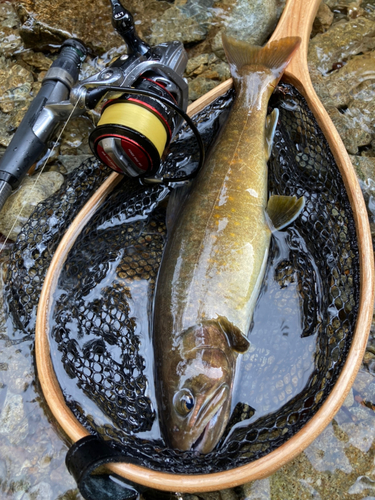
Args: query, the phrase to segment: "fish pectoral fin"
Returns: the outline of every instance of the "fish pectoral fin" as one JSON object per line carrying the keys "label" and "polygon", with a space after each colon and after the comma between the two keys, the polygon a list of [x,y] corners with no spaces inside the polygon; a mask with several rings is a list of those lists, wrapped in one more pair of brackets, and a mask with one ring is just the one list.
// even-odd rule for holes
{"label": "fish pectoral fin", "polygon": [[247,351],[250,345],[250,343],[246,337],[243,334],[239,328],[234,325],[225,317],[219,315],[218,322],[221,328],[225,334],[231,346],[236,352],[243,353]]}
{"label": "fish pectoral fin", "polygon": [[275,134],[279,115],[279,111],[276,107],[266,118],[266,124],[265,129],[266,127],[265,142],[265,151],[266,161],[268,160],[271,154]]}
{"label": "fish pectoral fin", "polygon": [[298,199],[294,196],[290,196],[272,195],[269,199],[266,212],[270,222],[271,230],[279,230],[283,229],[293,222],[301,213],[305,205],[305,199],[303,196]]}

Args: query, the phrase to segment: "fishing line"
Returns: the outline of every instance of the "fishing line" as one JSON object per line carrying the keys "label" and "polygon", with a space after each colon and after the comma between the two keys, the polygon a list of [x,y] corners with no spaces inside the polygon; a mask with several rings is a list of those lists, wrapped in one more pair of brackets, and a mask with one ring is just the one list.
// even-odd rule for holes
{"label": "fishing line", "polygon": [[[38,174],[34,183],[29,190],[33,191],[37,183],[47,164],[48,160],[49,160],[63,133],[75,110],[78,104],[78,99],[76,103],[75,103],[71,112],[64,124],[59,134],[41,168]],[[2,253],[11,233],[16,225],[25,207],[27,202],[24,201],[17,215],[16,214],[15,220],[8,233],[4,241],[0,250],[0,253]]]}

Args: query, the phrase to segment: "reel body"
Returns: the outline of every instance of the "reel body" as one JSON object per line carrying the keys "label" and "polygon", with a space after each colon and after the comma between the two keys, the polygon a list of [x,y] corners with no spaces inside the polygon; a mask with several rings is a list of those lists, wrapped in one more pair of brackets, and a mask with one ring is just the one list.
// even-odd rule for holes
{"label": "reel body", "polygon": [[197,137],[201,153],[201,165],[204,157],[203,146],[197,131],[185,113],[188,105],[188,85],[182,76],[188,60],[183,44],[179,41],[164,43],[151,47],[136,35],[133,17],[117,0],[110,0],[112,8],[112,25],[123,38],[128,50],[107,68],[99,73],[77,83],[79,71],[87,51],[80,41],[71,39],[64,42],[61,52],[44,79],[42,87],[25,116],[0,162],[0,211],[8,197],[33,165],[49,147],[49,142],[59,126],[70,118],[79,116],[99,105],[104,104],[98,126],[89,139],[92,151],[99,160],[114,170],[131,177],[143,177],[153,182],[160,182],[160,178],[154,177],[158,170],[164,153],[184,119],[189,123]]}
{"label": "reel body", "polygon": [[178,95],[171,93],[164,84],[165,78],[161,79],[159,75],[152,72],[138,78],[133,88],[146,91],[155,96],[132,95],[125,93],[119,98],[110,100],[102,107],[102,114],[96,128],[90,135],[90,147],[98,159],[117,172],[133,177],[154,175],[158,170],[162,156],[176,132],[181,122],[180,116],[159,99],[161,97],[178,106]]}

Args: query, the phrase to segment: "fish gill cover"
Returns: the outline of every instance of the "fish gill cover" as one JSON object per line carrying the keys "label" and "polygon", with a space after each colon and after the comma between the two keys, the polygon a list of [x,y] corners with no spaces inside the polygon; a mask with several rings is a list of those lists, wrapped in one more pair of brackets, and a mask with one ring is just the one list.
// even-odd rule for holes
{"label": "fish gill cover", "polygon": [[[153,385],[153,358],[148,319],[155,281],[165,242],[165,210],[160,202],[167,194],[166,188],[141,186],[127,179],[119,185],[82,232],[71,251],[61,274],[55,300],[51,336],[52,360],[68,405],[78,419],[90,432],[107,438],[127,456],[152,469],[180,473],[209,473],[233,468],[256,460],[280,446],[303,427],[327,398],[341,371],[349,349],[356,322],[359,299],[359,263],[354,220],[343,181],[325,139],[301,95],[291,86],[282,83],[270,100],[270,109],[279,108],[280,114],[272,155],[269,161],[269,191],[273,194],[305,196],[306,202],[303,212],[293,225],[273,239],[266,275],[249,337],[252,347],[242,361],[233,412],[223,437],[216,449],[207,455],[171,450],[166,447],[159,432]],[[109,172],[100,170],[96,161],[88,161],[80,170],[73,172],[59,193],[39,205],[20,234],[13,251],[8,269],[6,292],[7,304],[21,335],[32,334],[40,289],[53,253],[65,229],[80,208]],[[205,141],[208,145],[224,120],[233,98],[229,92],[195,118],[198,123],[207,123],[213,115]],[[184,130],[181,135],[185,145],[167,159],[166,166],[173,173],[194,168],[193,141]],[[276,332],[271,317],[277,317],[280,310],[296,318],[282,332]],[[297,293],[298,312],[290,307]],[[261,315],[262,304],[274,314]],[[301,341],[307,342],[301,352]]]}

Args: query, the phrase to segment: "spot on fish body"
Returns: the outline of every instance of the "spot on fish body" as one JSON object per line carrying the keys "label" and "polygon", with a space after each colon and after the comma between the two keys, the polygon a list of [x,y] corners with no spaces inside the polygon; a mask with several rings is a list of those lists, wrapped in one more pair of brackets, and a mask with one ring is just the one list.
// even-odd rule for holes
{"label": "spot on fish body", "polygon": [[251,188],[250,188],[245,191],[249,192],[250,195],[256,198],[258,198],[259,194],[258,196],[258,192]]}

